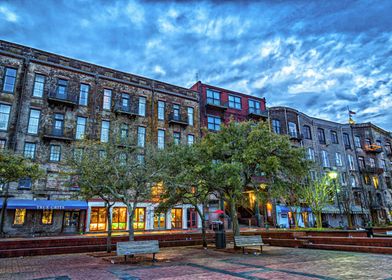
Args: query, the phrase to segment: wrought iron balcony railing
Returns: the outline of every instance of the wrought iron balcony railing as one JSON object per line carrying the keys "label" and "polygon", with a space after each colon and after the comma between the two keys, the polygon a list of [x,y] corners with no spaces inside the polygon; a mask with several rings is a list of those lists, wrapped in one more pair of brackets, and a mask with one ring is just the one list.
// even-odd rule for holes
{"label": "wrought iron balcony railing", "polygon": [[61,93],[57,91],[59,90],[55,90],[53,91],[49,91],[47,98],[48,98],[48,101],[58,103],[60,103],[73,106],[77,104],[77,95],[73,94],[69,93],[71,92],[67,92]]}

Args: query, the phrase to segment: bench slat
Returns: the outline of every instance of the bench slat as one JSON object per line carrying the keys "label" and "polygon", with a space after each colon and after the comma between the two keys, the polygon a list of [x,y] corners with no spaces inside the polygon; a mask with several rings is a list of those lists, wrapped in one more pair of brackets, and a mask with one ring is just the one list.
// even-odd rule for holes
{"label": "bench slat", "polygon": [[257,246],[264,245],[262,241],[262,239],[260,235],[257,235],[253,236],[234,236],[235,245],[240,247],[249,246]]}
{"label": "bench slat", "polygon": [[158,240],[149,240],[147,241],[140,241],[118,242],[117,245],[117,255],[126,255],[141,254],[158,253],[159,251],[159,244]]}

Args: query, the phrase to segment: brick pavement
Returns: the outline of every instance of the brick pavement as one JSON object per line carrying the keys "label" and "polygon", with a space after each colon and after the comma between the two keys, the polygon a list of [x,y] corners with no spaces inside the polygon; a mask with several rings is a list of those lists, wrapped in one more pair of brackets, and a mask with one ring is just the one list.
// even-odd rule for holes
{"label": "brick pavement", "polygon": [[121,258],[106,256],[102,254],[76,254],[0,259],[0,279],[71,280],[91,279],[100,280],[121,279],[125,280],[144,279],[173,279],[177,280],[204,279],[290,279],[375,279],[392,280],[392,256],[386,255],[344,252],[272,247],[266,247],[261,255],[248,254],[243,256],[241,252],[209,250],[204,250],[198,247],[184,247],[180,248],[164,248],[157,256],[159,263],[151,263],[151,256],[140,256],[124,264]]}

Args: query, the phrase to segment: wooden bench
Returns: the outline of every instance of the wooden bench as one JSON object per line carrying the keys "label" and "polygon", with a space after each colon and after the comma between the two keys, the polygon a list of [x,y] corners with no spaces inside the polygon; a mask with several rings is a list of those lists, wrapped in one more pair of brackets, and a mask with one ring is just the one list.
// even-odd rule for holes
{"label": "wooden bench", "polygon": [[262,237],[259,235],[254,235],[252,236],[234,236],[234,242],[236,247],[242,247],[242,250],[244,254],[245,252],[245,247],[254,246],[260,246],[260,252],[262,252],[262,246],[266,244],[263,244]]}
{"label": "wooden bench", "polygon": [[158,261],[155,259],[155,254],[159,252],[159,244],[158,240],[149,240],[145,241],[136,241],[118,242],[117,245],[117,256],[124,256],[125,263],[126,261],[127,256],[131,256],[132,257],[137,254],[148,254],[152,253],[153,255],[153,262],[154,262]]}

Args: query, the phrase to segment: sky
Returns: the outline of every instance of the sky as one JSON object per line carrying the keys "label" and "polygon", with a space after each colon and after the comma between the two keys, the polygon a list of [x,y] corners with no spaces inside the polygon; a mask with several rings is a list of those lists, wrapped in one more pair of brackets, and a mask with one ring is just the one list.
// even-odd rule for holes
{"label": "sky", "polygon": [[392,130],[392,0],[362,1],[329,0],[325,1],[310,0],[222,1],[107,1],[69,0],[63,1],[1,0],[0,5],[0,39],[6,40],[139,75],[186,87],[192,86],[197,80],[228,89],[266,98],[268,106],[290,106],[312,116],[345,123],[347,119],[347,106],[357,113],[354,118],[357,122],[372,122],[387,130]]}

